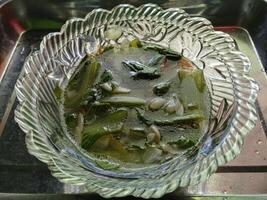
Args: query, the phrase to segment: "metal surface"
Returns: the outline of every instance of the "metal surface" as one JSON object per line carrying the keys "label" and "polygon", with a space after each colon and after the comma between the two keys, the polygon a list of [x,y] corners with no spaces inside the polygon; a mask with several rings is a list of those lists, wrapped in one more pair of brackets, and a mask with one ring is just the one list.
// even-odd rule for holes
{"label": "metal surface", "polygon": [[[100,7],[110,8],[121,2],[118,1],[93,1],[93,3],[86,3],[89,1],[39,1],[34,2],[17,0],[5,4],[0,10],[0,81],[0,117],[1,121],[0,128],[0,161],[0,199],[10,199],[33,198],[33,196],[20,196],[16,195],[11,198],[8,194],[23,193],[76,193],[82,190],[61,183],[51,176],[46,166],[27,153],[24,141],[24,135],[13,120],[13,110],[16,104],[13,88],[26,56],[37,47],[42,36],[54,30],[47,30],[49,28],[58,28],[68,18],[72,16],[82,16],[93,8]],[[152,1],[166,7],[181,6],[194,15],[204,15],[217,25],[222,26],[220,29],[232,35],[236,41],[241,51],[248,55],[252,63],[251,75],[257,80],[261,88],[258,99],[258,112],[260,119],[254,129],[246,138],[242,153],[234,160],[226,165],[219,168],[218,173],[211,176],[210,180],[199,185],[186,188],[167,196],[166,199],[173,199],[185,194],[190,195],[218,195],[223,196],[231,194],[241,194],[248,195],[254,194],[267,195],[267,187],[266,178],[267,170],[267,154],[266,129],[267,109],[266,99],[267,91],[267,84],[263,66],[267,66],[266,59],[267,39],[267,4],[263,1],[236,1],[226,1],[217,1],[182,1]],[[71,196],[66,195],[63,199],[88,199],[87,195]],[[254,41],[260,57],[259,59],[251,39],[249,33]],[[249,31],[235,27],[228,26],[242,25]],[[144,3],[147,1],[131,1],[136,5]],[[98,197],[90,195],[88,197],[93,199]],[[38,199],[45,199],[41,194]],[[55,198],[54,194],[50,195],[51,199]],[[132,3],[127,0],[122,3]],[[46,30],[32,30],[41,28]],[[267,199],[266,196],[260,199]],[[24,30],[25,32],[19,37]],[[261,65],[260,58],[263,64]]]}

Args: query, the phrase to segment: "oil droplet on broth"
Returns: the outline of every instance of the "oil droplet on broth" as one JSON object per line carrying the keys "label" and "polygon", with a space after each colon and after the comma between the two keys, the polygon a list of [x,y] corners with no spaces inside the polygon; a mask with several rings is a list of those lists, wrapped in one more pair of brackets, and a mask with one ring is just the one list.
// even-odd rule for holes
{"label": "oil droplet on broth", "polygon": [[257,144],[261,145],[259,144],[262,144],[262,140],[258,140],[257,143]]}
{"label": "oil droplet on broth", "polygon": [[259,150],[255,150],[256,155],[257,154],[260,154]]}

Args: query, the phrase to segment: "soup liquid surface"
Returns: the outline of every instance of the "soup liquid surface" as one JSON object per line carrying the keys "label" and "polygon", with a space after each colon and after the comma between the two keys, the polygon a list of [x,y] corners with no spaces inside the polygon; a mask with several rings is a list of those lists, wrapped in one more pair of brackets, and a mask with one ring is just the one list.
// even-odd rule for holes
{"label": "soup liquid surface", "polygon": [[[105,91],[104,95],[97,98],[99,98],[74,109],[66,108],[65,118],[69,130],[78,143],[90,153],[110,159],[125,163],[140,164],[147,164],[163,162],[177,154],[182,152],[196,143],[201,135],[209,115],[208,92],[205,83],[201,82],[202,73],[195,75],[192,72],[194,67],[187,61],[183,58],[176,60],[172,60],[165,57],[158,63],[152,66],[159,70],[160,76],[156,78],[135,78],[136,72],[129,67],[123,65],[123,61],[132,61],[147,65],[153,61],[153,59],[160,55],[156,50],[146,50],[142,48],[129,48],[125,49],[111,49],[98,56],[97,60],[100,64],[95,82],[88,90],[88,94],[95,85],[104,71],[109,71],[112,75],[112,79],[105,85],[101,85],[101,90],[110,90],[109,86],[113,86],[113,91],[109,92]],[[170,120],[189,115],[193,115],[200,112],[203,116],[201,119],[180,121],[176,123],[169,123]],[[168,89],[161,94],[155,93],[155,86],[169,83]],[[83,145],[84,134],[94,135],[93,131],[98,131],[99,135],[91,137],[91,142]],[[85,73],[85,69],[81,69],[73,80],[80,79],[81,74]],[[65,93],[65,101],[68,101],[67,93],[73,81],[70,81]],[[114,92],[114,87],[122,89],[122,93],[118,92]],[[176,111],[172,112],[171,106],[174,101]],[[101,105],[92,108],[92,104],[98,105],[99,101]],[[191,65],[193,69],[187,70],[188,65]],[[75,88],[83,87],[79,84],[71,89]],[[110,103],[114,97],[116,102]],[[148,123],[142,116],[150,120]],[[131,100],[137,101],[131,105]],[[108,122],[114,118],[113,123]],[[82,126],[80,120],[82,115]],[[168,123],[163,123],[165,119]],[[105,130],[111,130],[105,133]],[[127,112],[127,116],[123,115]],[[116,114],[121,116],[117,117]]]}

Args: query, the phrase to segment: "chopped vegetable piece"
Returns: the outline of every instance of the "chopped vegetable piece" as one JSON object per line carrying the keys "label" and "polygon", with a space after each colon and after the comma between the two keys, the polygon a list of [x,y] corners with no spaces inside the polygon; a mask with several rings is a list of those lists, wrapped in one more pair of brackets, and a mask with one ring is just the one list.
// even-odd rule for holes
{"label": "chopped vegetable piece", "polygon": [[103,116],[103,113],[108,112],[111,110],[112,110],[112,108],[110,104],[108,103],[102,103],[98,101],[95,101],[95,102],[91,104],[91,112],[93,109],[93,113],[96,113],[96,115],[102,114]]}
{"label": "chopped vegetable piece", "polygon": [[204,70],[198,69],[194,69],[192,73],[192,78],[193,76],[197,89],[200,90],[198,91],[202,93],[204,91],[205,85],[206,85],[204,76],[203,71]]}
{"label": "chopped vegetable piece", "polygon": [[101,86],[100,87],[106,91],[109,92],[113,91],[112,90],[112,88],[111,83],[103,83],[99,85]]}
{"label": "chopped vegetable piece", "polygon": [[171,125],[186,122],[192,122],[196,120],[200,120],[204,119],[204,115],[198,111],[190,113],[184,113],[186,114],[182,116],[176,115],[167,116],[157,117],[152,116],[154,115],[149,115],[144,112],[143,110],[136,108],[137,114],[138,114],[138,118],[143,122],[148,125],[154,124],[159,125]]}
{"label": "chopped vegetable piece", "polygon": [[161,137],[160,133],[158,129],[155,125],[151,125],[153,126],[150,126],[149,131],[151,132],[147,135],[147,139],[148,143],[154,143],[159,144]]}
{"label": "chopped vegetable piece", "polygon": [[175,113],[181,116],[182,115],[184,114],[184,108],[180,101],[176,96],[177,95],[173,94],[172,98],[167,102],[165,106],[165,110],[168,114],[172,114]]}
{"label": "chopped vegetable piece", "polygon": [[165,81],[167,82],[162,82],[158,84],[156,84],[153,88],[153,93],[158,96],[161,96],[167,93],[171,85],[170,81]]}
{"label": "chopped vegetable piece", "polygon": [[155,56],[150,59],[147,64],[149,66],[154,66],[162,63],[164,58],[166,57],[160,54],[159,54]]}
{"label": "chopped vegetable piece", "polygon": [[176,52],[169,49],[163,49],[163,48],[159,46],[154,45],[152,46],[148,46],[144,48],[147,49],[151,49],[156,51],[160,53],[161,54],[165,55],[167,59],[174,61],[177,61],[181,59],[182,58],[181,55]]}
{"label": "chopped vegetable piece", "polygon": [[157,98],[154,98],[149,101],[149,105],[148,106],[150,110],[154,111],[159,110],[162,106],[163,108],[163,106],[166,102],[166,100],[160,97],[155,97]]}
{"label": "chopped vegetable piece", "polygon": [[131,90],[127,88],[121,87],[117,82],[113,81],[111,81],[112,91],[113,94],[126,94],[131,92]]}
{"label": "chopped vegetable piece", "polygon": [[145,129],[142,127],[133,127],[135,128],[130,128],[129,132],[130,133],[125,135],[120,138],[121,143],[122,143],[128,147],[129,148],[135,147],[136,148],[141,149],[145,149],[146,147],[145,148],[146,139],[145,141],[146,136],[145,133]]}
{"label": "chopped vegetable piece", "polygon": [[68,95],[68,92],[65,99],[65,107],[70,108],[74,108],[79,107],[81,102],[86,94],[88,90],[89,87],[90,89],[93,85],[97,77],[98,71],[100,67],[100,63],[95,59],[91,59],[89,62],[85,63],[85,64],[84,68],[85,72],[81,74],[81,83],[79,88],[75,91],[70,94],[72,95]]}
{"label": "chopped vegetable piece", "polygon": [[192,69],[188,69],[180,68],[178,72],[178,76],[181,83],[187,76],[191,76],[192,74]]}
{"label": "chopped vegetable piece", "polygon": [[147,138],[146,138],[148,143],[150,144],[154,142],[155,134],[156,133],[152,132],[147,134]]}
{"label": "chopped vegetable piece", "polygon": [[160,147],[164,153],[168,153],[175,154],[176,152],[174,148],[169,144],[164,143],[160,143]]}
{"label": "chopped vegetable piece", "polygon": [[175,116],[165,119],[156,119],[154,122],[155,124],[160,125],[169,125],[179,123],[186,122],[190,122],[194,120],[200,120],[204,118],[204,115],[201,113],[195,112],[197,113],[188,114],[181,116]]}
{"label": "chopped vegetable piece", "polygon": [[128,113],[126,110],[119,110],[117,111],[95,120],[94,122],[84,127],[83,134],[82,143],[82,147],[87,149],[88,148],[99,138],[104,135],[117,133],[122,130],[123,126],[124,123],[127,117]]}
{"label": "chopped vegetable piece", "polygon": [[187,139],[183,136],[182,136],[175,142],[170,143],[172,144],[176,144],[179,149],[186,149],[195,145],[195,142],[191,141],[193,140]]}
{"label": "chopped vegetable piece", "polygon": [[72,129],[76,127],[77,125],[77,114],[72,113],[70,114],[65,114],[65,117],[66,123],[69,129]]}
{"label": "chopped vegetable piece", "polygon": [[141,106],[145,105],[146,101],[143,99],[135,97],[127,96],[111,96],[113,97],[106,98],[101,100],[100,102],[105,103],[109,103],[113,105],[126,106],[131,106],[129,107],[136,106]]}
{"label": "chopped vegetable piece", "polygon": [[57,101],[60,102],[62,93],[62,89],[57,85],[54,90],[54,94],[56,98]]}
{"label": "chopped vegetable piece", "polygon": [[129,135],[132,135],[130,136],[141,138],[139,137],[144,138],[145,136],[145,128],[141,127],[133,127],[135,128],[130,128],[130,132]]}
{"label": "chopped vegetable piece", "polygon": [[198,90],[198,91],[202,93],[203,92],[206,85],[204,76],[203,72],[204,71],[200,69],[186,68],[180,68],[178,72],[178,76],[181,82],[186,78],[184,77],[191,76],[194,80],[195,84]]}
{"label": "chopped vegetable piece", "polygon": [[138,48],[142,47],[142,45],[140,41],[141,40],[135,39],[134,39],[130,42],[129,46],[133,48]]}
{"label": "chopped vegetable piece", "polygon": [[177,61],[181,59],[181,56],[178,54],[172,53],[174,54],[170,53],[166,53],[168,54],[165,54],[166,58],[170,60]]}
{"label": "chopped vegetable piece", "polygon": [[122,62],[122,64],[123,66],[131,71],[131,76],[136,79],[153,79],[158,78],[160,77],[160,73],[158,68],[145,65],[139,62],[135,61],[130,61],[126,60]]}
{"label": "chopped vegetable piece", "polygon": [[100,79],[100,83],[103,83],[108,82],[112,80],[113,80],[113,76],[111,71],[109,70],[103,70],[105,71],[101,74]]}
{"label": "chopped vegetable piece", "polygon": [[160,133],[158,129],[155,125],[153,125],[149,127],[151,131],[152,131],[158,135],[160,135]]}
{"label": "chopped vegetable piece", "polygon": [[118,86],[119,87],[115,87],[112,92],[114,94],[126,94],[131,92],[131,90],[130,89]]}

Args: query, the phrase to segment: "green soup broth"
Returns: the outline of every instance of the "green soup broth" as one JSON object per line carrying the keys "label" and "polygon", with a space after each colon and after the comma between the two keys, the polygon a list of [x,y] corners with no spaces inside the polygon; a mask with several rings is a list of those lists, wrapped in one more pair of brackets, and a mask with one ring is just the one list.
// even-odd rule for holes
{"label": "green soup broth", "polygon": [[89,56],[82,61],[80,69],[69,82],[64,92],[64,102],[66,123],[69,131],[80,145],[90,153],[96,156],[103,156],[127,164],[153,164],[163,162],[195,145],[201,136],[209,118],[209,96],[203,73],[184,58],[172,53],[172,57],[155,49],[149,49],[142,47],[135,48],[134,47],[110,49],[95,57]]}

